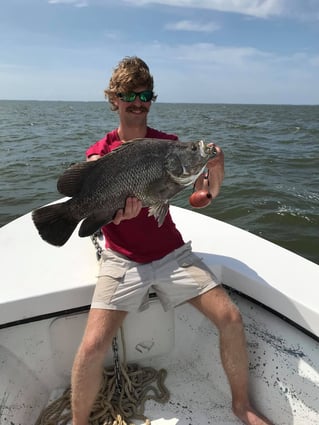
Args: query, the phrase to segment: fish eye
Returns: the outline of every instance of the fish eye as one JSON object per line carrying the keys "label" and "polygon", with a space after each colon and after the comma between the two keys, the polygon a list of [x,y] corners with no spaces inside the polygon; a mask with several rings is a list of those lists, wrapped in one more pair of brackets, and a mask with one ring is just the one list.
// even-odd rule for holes
{"label": "fish eye", "polygon": [[192,143],[191,149],[192,151],[196,151],[197,149],[197,145],[194,143]]}

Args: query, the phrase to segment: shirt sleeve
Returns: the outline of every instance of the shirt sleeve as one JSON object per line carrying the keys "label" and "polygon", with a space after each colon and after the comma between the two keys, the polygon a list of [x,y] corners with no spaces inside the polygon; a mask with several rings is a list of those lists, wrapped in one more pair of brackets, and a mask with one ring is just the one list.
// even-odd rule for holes
{"label": "shirt sleeve", "polygon": [[98,155],[102,156],[110,152],[110,150],[106,140],[106,137],[104,137],[104,138],[98,141],[91,146],[86,150],[86,157],[88,158],[93,155]]}

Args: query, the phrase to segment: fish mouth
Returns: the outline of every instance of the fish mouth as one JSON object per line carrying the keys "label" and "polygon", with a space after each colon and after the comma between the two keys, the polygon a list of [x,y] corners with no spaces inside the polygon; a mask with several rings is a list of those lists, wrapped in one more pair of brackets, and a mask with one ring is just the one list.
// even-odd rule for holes
{"label": "fish mouth", "polygon": [[199,141],[200,155],[205,158],[208,156],[215,156],[217,153],[216,149],[213,143],[211,144],[205,144],[204,141],[201,140]]}

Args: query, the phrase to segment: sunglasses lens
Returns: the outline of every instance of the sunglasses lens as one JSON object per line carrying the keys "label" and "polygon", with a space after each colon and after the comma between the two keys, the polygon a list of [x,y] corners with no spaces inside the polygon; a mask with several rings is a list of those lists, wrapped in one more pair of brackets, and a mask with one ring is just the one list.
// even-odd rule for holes
{"label": "sunglasses lens", "polygon": [[148,102],[152,100],[153,96],[153,92],[151,91],[144,91],[139,94],[139,96],[141,101],[144,102]]}
{"label": "sunglasses lens", "polygon": [[127,93],[118,93],[117,95],[122,101],[127,102],[132,102],[137,98],[135,97],[139,96],[139,99],[143,102],[148,102],[152,100],[153,96],[153,91],[146,90],[146,91],[141,92],[137,93],[133,92]]}
{"label": "sunglasses lens", "polygon": [[121,99],[126,102],[132,102],[136,99],[136,95],[133,91],[132,93],[123,94],[121,95]]}

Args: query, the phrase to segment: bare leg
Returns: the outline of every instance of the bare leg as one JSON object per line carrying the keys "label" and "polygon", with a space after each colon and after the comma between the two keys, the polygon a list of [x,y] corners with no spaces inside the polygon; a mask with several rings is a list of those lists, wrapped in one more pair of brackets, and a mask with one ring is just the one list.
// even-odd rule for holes
{"label": "bare leg", "polygon": [[119,327],[120,327],[127,313],[123,311],[98,309],[92,309],[90,310],[86,329],[81,344],[75,358],[72,371],[71,385],[72,391],[72,425],[88,425],[89,416],[94,402],[101,386],[105,356]]}
{"label": "bare leg", "polygon": [[217,327],[220,334],[220,350],[222,363],[230,385],[232,397],[232,406],[234,414],[246,425],[271,425],[272,423],[253,409],[250,402],[248,392],[248,360],[246,348],[246,343],[241,316],[237,308],[232,302],[221,286],[213,289],[200,296],[190,300],[190,303],[199,310],[213,322]]}

